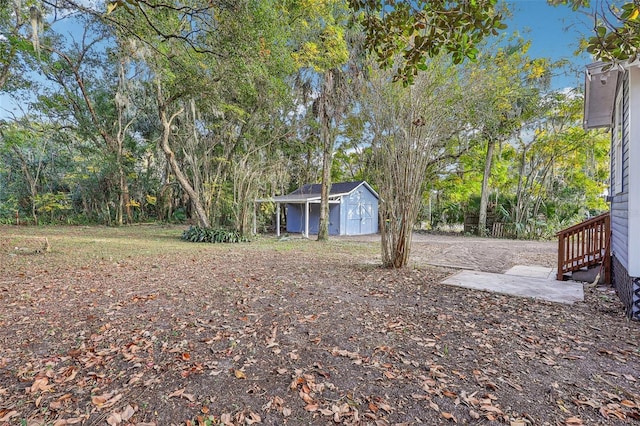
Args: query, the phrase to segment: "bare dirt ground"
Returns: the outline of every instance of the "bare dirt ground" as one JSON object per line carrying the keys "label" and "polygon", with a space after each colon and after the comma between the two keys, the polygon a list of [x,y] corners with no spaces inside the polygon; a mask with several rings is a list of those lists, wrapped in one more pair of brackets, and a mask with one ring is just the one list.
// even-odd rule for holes
{"label": "bare dirt ground", "polygon": [[[555,265],[554,243],[417,235],[413,246],[412,267],[401,271],[380,269],[378,238],[334,239],[325,244],[299,239],[279,242],[269,237],[239,245],[199,245],[178,241],[181,229],[152,226],[124,228],[0,228],[0,425],[208,425],[215,424],[318,425],[337,424],[360,425],[482,424],[531,425],[608,425],[636,423],[640,418],[640,324],[628,322],[610,291],[587,291],[586,302],[569,306],[462,289],[438,284],[456,270],[430,263],[499,272],[517,264]],[[48,237],[50,252],[40,252],[19,246],[21,236]]]}
{"label": "bare dirt ground", "polygon": [[[468,237],[453,235],[437,235],[425,233],[415,233],[412,238],[411,264],[417,267],[425,266],[438,266],[447,268],[462,269],[499,273],[504,272],[515,265],[533,265],[555,267],[557,262],[557,242],[549,241],[530,241]],[[340,237],[345,241],[380,243],[380,235],[368,235],[366,236]],[[380,263],[380,256],[375,260]]]}

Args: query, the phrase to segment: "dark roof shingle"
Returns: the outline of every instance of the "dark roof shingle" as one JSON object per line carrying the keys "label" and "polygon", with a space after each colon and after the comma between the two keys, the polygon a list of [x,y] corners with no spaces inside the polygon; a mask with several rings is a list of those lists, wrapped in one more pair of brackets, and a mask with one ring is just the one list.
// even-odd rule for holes
{"label": "dark roof shingle", "polygon": [[[363,183],[365,181],[356,181],[354,182],[341,182],[332,184],[329,195],[333,195],[349,193],[351,192]],[[320,195],[321,191],[321,184],[306,184],[294,191],[287,195],[291,196],[294,195],[313,195],[315,194]]]}

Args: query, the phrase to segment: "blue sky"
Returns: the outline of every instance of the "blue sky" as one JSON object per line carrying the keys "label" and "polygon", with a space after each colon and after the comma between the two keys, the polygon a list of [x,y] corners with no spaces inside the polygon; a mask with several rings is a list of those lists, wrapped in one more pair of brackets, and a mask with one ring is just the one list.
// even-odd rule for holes
{"label": "blue sky", "polygon": [[583,83],[584,67],[592,61],[589,55],[584,53],[577,58],[572,54],[577,48],[581,36],[590,36],[593,30],[593,19],[583,12],[574,11],[568,6],[550,7],[545,0],[506,0],[513,12],[513,16],[506,21],[508,33],[518,32],[522,37],[531,41],[529,56],[533,58],[546,57],[554,60],[566,59],[570,61],[574,71],[568,70],[566,74],[555,76],[552,80],[552,88],[557,89],[568,87],[581,87]]}

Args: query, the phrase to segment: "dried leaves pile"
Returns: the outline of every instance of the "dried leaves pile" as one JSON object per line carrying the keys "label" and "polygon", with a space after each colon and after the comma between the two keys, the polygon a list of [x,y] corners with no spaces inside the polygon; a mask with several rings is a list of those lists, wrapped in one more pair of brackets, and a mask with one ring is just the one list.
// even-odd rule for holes
{"label": "dried leaves pile", "polygon": [[376,268],[357,243],[323,244],[300,241],[290,250],[279,250],[277,244],[203,248],[200,254],[133,256],[117,263],[102,259],[75,265],[69,253],[52,253],[29,256],[0,256],[0,424],[53,425],[191,425],[312,424],[377,425],[460,424],[553,425],[622,424],[640,421],[640,324],[627,322],[613,294],[600,291],[589,293],[587,303],[568,306],[448,287],[438,283],[453,271],[427,267],[399,272]]}

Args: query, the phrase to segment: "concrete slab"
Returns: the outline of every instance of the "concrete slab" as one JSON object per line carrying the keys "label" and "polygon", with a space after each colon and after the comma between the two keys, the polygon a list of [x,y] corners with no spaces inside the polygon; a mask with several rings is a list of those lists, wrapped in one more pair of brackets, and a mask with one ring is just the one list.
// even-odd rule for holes
{"label": "concrete slab", "polygon": [[555,279],[556,269],[543,266],[530,265],[516,265],[503,273],[509,275],[513,275],[525,277],[548,279]]}
{"label": "concrete slab", "polygon": [[541,278],[474,271],[462,271],[442,281],[443,284],[467,288],[494,292],[511,295],[545,300],[558,303],[571,304],[584,300],[583,285],[578,283],[552,280]]}

